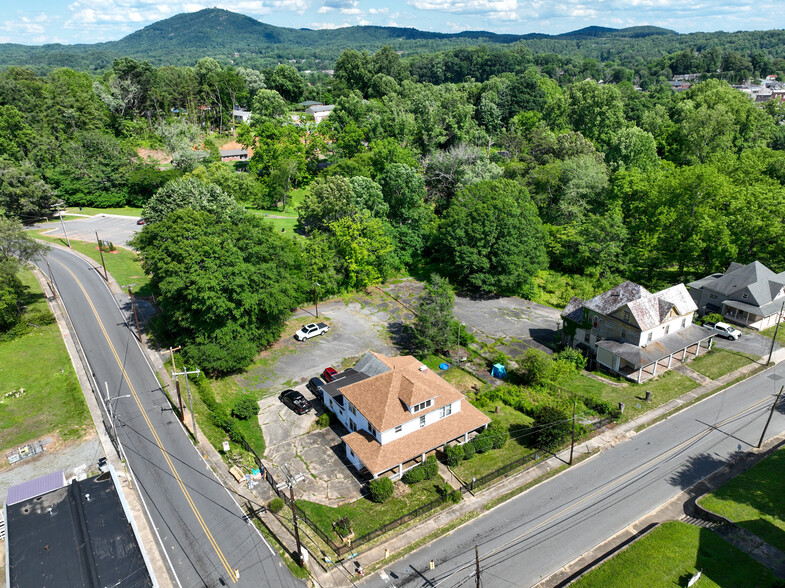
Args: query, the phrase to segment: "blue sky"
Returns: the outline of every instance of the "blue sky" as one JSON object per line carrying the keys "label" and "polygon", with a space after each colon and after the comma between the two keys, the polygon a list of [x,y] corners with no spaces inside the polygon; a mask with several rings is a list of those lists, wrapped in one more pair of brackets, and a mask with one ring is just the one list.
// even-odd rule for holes
{"label": "blue sky", "polygon": [[184,12],[190,12],[213,6],[238,12],[271,24],[290,27],[329,28],[366,24],[409,27],[444,32],[471,30],[517,33],[538,32],[556,34],[592,25],[620,28],[637,25],[657,25],[682,32],[711,31],[762,30],[785,27],[785,13],[780,0],[762,0],[756,4],[745,0],[601,0],[586,2],[578,0],[213,0],[29,0],[22,2],[3,0],[0,4],[0,41],[26,44],[61,43],[91,43],[118,39],[153,22]]}

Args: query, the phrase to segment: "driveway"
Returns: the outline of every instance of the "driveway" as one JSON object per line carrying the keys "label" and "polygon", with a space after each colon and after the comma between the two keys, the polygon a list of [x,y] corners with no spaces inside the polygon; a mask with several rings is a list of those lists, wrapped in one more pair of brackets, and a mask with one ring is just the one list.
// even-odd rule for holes
{"label": "driveway", "polygon": [[[138,217],[133,217],[102,214],[94,216],[65,221],[64,224],[69,238],[91,242],[96,242],[96,231],[101,239],[110,241],[116,245],[126,246],[128,242],[141,227],[137,225]],[[49,223],[35,226],[36,229],[52,227],[46,234],[51,236],[65,238],[61,224],[59,222],[55,224]]]}
{"label": "driveway", "polygon": [[[734,341],[723,338],[718,336],[714,338],[714,343],[718,348],[745,353],[759,357],[767,358],[771,347],[771,339],[756,331],[752,331],[748,329],[744,329],[743,334],[738,340]],[[779,349],[779,344],[775,343],[774,350]]]}
{"label": "driveway", "polygon": [[336,506],[361,497],[362,487],[344,457],[343,444],[339,435],[346,433],[341,426],[310,431],[315,425],[318,415],[323,414],[323,405],[302,385],[295,388],[311,402],[316,409],[307,414],[298,415],[279,400],[277,395],[268,396],[260,402],[261,409],[259,420],[267,446],[265,453],[265,464],[271,471],[276,480],[285,481],[284,466],[293,475],[302,474],[303,478],[296,486],[298,498],[317,502],[331,506]]}

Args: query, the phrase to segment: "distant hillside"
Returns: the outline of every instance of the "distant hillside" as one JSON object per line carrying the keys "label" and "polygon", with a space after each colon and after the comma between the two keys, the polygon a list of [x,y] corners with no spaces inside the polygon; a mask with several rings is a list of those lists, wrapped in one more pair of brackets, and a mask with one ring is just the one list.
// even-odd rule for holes
{"label": "distant hillside", "polygon": [[335,59],[347,48],[374,51],[387,44],[407,55],[436,52],[470,46],[523,44],[535,53],[579,54],[584,57],[604,60],[627,59],[632,55],[655,57],[686,49],[707,48],[718,45],[731,47],[737,51],[764,50],[775,56],[783,52],[782,31],[727,33],[699,33],[684,35],[660,27],[643,26],[620,29],[592,26],[558,35],[532,33],[524,35],[498,34],[486,31],[466,31],[453,34],[422,31],[412,28],[365,26],[318,30],[277,27],[234,12],[214,8],[174,16],[152,24],[117,41],[86,45],[47,45],[38,47],[15,44],[0,44],[0,65],[23,65],[41,71],[63,66],[81,70],[99,72],[110,68],[114,59],[125,56],[148,61],[154,65],[192,65],[202,57],[213,57],[221,63],[263,68],[288,60],[302,70],[330,69]]}

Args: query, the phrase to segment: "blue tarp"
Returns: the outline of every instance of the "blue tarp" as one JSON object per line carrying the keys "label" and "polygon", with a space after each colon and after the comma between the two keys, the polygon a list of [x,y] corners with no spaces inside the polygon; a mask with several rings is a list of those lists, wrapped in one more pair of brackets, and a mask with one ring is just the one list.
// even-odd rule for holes
{"label": "blue tarp", "polygon": [[441,363],[439,366],[439,368],[442,370],[446,370],[450,368],[449,364],[445,363]]}
{"label": "blue tarp", "polygon": [[491,371],[491,375],[496,378],[503,379],[507,376],[505,367],[501,364],[497,363],[493,367]]}

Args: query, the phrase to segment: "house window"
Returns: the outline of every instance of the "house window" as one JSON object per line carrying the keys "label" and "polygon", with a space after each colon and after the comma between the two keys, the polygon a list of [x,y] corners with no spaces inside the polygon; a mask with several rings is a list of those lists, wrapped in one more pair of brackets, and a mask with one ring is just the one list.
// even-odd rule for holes
{"label": "house window", "polygon": [[630,316],[630,312],[626,310],[625,309],[624,316],[624,320],[625,322],[629,322]]}
{"label": "house window", "polygon": [[357,431],[357,427],[355,423],[352,419],[349,419],[350,430],[353,432],[355,432]]}
{"label": "house window", "polygon": [[395,433],[401,433],[402,431],[402,425],[397,425],[394,430]]}
{"label": "house window", "polygon": [[620,335],[621,339],[626,340],[627,336],[627,334],[626,329],[622,328],[620,330]]}
{"label": "house window", "polygon": [[649,331],[647,339],[647,343],[651,343],[653,337],[653,333]]}
{"label": "house window", "polygon": [[422,410],[431,406],[432,404],[432,399],[428,400],[420,403],[414,406],[413,411],[411,412],[416,413]]}
{"label": "house window", "polygon": [[597,316],[596,315],[593,319],[593,328],[598,328],[599,322],[599,320]]}
{"label": "house window", "polygon": [[749,294],[746,293],[742,294],[742,299],[746,300],[747,298],[748,300],[748,295]]}
{"label": "house window", "polygon": [[377,431],[369,422],[368,424],[368,430],[372,436],[373,435],[375,437],[377,433]]}
{"label": "house window", "polygon": [[443,418],[450,415],[451,413],[451,405],[445,405],[447,406],[441,408],[439,412],[439,418]]}
{"label": "house window", "polygon": [[348,408],[351,413],[356,416],[356,410],[354,406],[350,401],[349,403],[349,408]]}
{"label": "house window", "polygon": [[681,325],[681,327],[682,329],[686,327],[686,317],[684,318],[682,318]]}
{"label": "house window", "polygon": [[589,343],[590,339],[590,332],[588,331],[584,331],[584,343]]}
{"label": "house window", "polygon": [[351,449],[347,447],[348,454],[352,457],[354,457],[354,454]]}
{"label": "house window", "polygon": [[424,427],[426,423],[425,424],[426,418],[424,414],[422,417],[421,415],[419,422],[419,426],[420,428]]}
{"label": "house window", "polygon": [[669,333],[670,324],[666,324],[664,328],[664,331],[666,335]]}

